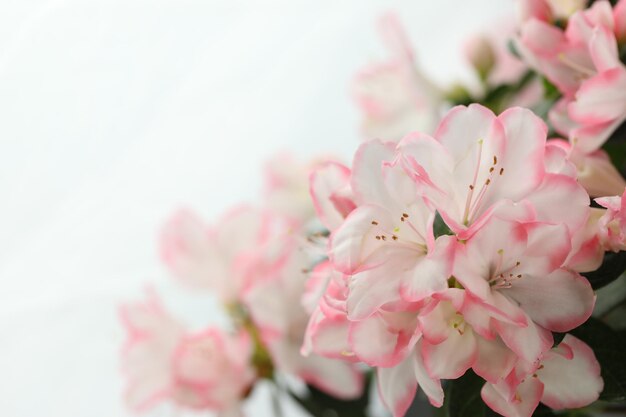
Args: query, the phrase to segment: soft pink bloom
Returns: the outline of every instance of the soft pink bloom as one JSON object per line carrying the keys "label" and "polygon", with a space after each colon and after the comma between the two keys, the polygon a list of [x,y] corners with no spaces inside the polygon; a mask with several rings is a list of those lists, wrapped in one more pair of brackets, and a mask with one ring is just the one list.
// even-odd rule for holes
{"label": "soft pink bloom", "polygon": [[605,250],[616,252],[626,250],[626,190],[621,196],[604,197],[596,199],[596,202],[607,209],[598,222],[600,242]]}
{"label": "soft pink bloom", "polygon": [[309,178],[309,188],[317,216],[324,226],[331,231],[335,230],[352,211],[356,206],[350,184],[351,170],[342,164],[332,161],[328,161],[313,169]]}
{"label": "soft pink bloom", "polygon": [[419,194],[417,185],[404,168],[398,157],[395,144],[372,141],[362,145],[357,152],[353,166],[352,187],[358,207],[348,216],[341,226],[331,234],[329,255],[336,269],[351,276],[347,307],[348,314],[352,319],[365,318],[386,304],[407,301],[417,301],[437,291],[447,288],[447,279],[451,262],[450,238],[443,237],[435,241],[432,230],[435,212]]}
{"label": "soft pink bloom", "polygon": [[607,0],[596,1],[589,9],[576,12],[568,22],[567,28],[563,31],[548,22],[531,18],[522,27],[521,36],[517,41],[518,49],[527,63],[536,70],[542,73],[562,91],[564,98],[550,111],[550,117],[556,127],[560,132],[569,137],[571,142],[585,154],[589,154],[599,149],[607,139],[626,119],[626,67],[620,62],[616,37],[623,39],[623,29],[626,25],[626,3],[623,1],[613,9]]}
{"label": "soft pink bloom", "polygon": [[315,214],[309,195],[309,184],[308,180],[310,172],[320,163],[315,160],[306,162],[298,161],[295,156],[288,153],[280,153],[271,158],[266,162],[264,172],[264,188],[263,199],[268,210],[278,214],[284,215],[301,222],[308,222]]}
{"label": "soft pink bloom", "polygon": [[626,67],[619,61],[617,46],[613,34],[602,28],[597,28],[592,39],[592,57],[598,70],[597,74],[584,81],[576,93],[574,100],[568,105],[568,114],[576,126],[569,133],[570,139],[576,147],[580,148],[583,152],[589,153],[599,149],[614,131],[626,121]]}
{"label": "soft pink bloom", "polygon": [[546,152],[558,148],[563,151],[567,160],[574,164],[575,168],[575,176],[579,182],[592,197],[608,196],[622,193],[626,186],[626,182],[622,176],[612,163],[608,155],[605,151],[599,149],[590,153],[585,153],[580,147],[572,146],[569,142],[558,139],[553,139],[548,142]]}
{"label": "soft pink bloom", "polygon": [[363,389],[363,376],[352,364],[316,355],[302,356],[300,352],[304,339],[309,315],[302,302],[302,298],[305,291],[307,272],[306,268],[311,262],[309,256],[303,251],[294,237],[290,237],[289,252],[285,254],[284,261],[273,270],[262,272],[246,292],[243,299],[254,324],[259,329],[262,341],[271,355],[275,368],[282,372],[297,376],[336,397],[343,398],[359,397]]}
{"label": "soft pink bloom", "polygon": [[564,332],[576,327],[588,319],[594,307],[595,297],[589,282],[582,276],[562,266],[571,251],[571,238],[565,225],[505,220],[494,216],[465,244],[459,244],[455,258],[454,275],[467,291],[479,301],[492,317],[495,330],[509,348],[526,361],[533,362],[552,346],[552,336],[550,331]]}
{"label": "soft pink bloom", "polygon": [[[404,139],[399,146],[403,164],[413,177],[427,200],[435,207],[451,230],[463,239],[470,237],[491,215],[497,207],[508,205],[512,214],[530,216],[537,221],[565,223],[572,234],[584,224],[588,215],[589,197],[571,176],[546,171],[545,160],[546,138],[546,128],[543,122],[529,110],[514,107],[496,117],[490,110],[475,104],[468,107],[459,106],[451,110],[443,119],[433,138],[423,135],[413,135]],[[565,198],[569,201],[568,210],[565,216],[560,207]]]}
{"label": "soft pink bloom", "polygon": [[126,399],[130,407],[138,411],[145,411],[160,402],[168,400],[182,407],[218,411],[223,415],[237,415],[240,403],[253,383],[256,374],[251,366],[252,344],[247,334],[243,333],[233,336],[212,328],[197,334],[188,334],[181,324],[164,311],[157,298],[153,294],[146,302],[127,305],[121,309],[121,319],[126,329],[128,338],[122,353],[123,368],[128,381]]}
{"label": "soft pink bloom", "polygon": [[355,78],[353,85],[353,95],[365,117],[361,130],[367,139],[378,138],[386,140],[398,140],[407,133],[414,130],[430,131],[435,127],[439,117],[439,108],[443,102],[442,93],[421,72],[417,66],[412,48],[398,19],[392,15],[385,15],[380,22],[381,31],[391,55],[388,61],[373,65],[360,72]]}
{"label": "soft pink bloom", "polygon": [[227,213],[213,226],[207,226],[195,215],[188,211],[181,211],[176,214],[166,223],[161,236],[161,254],[162,258],[173,274],[189,286],[214,293],[223,303],[230,303],[238,300],[259,271],[270,270],[282,261],[286,241],[283,237],[295,227],[290,219],[263,210],[242,206]]}
{"label": "soft pink bloom", "polygon": [[583,81],[602,70],[600,62],[599,49],[594,38],[594,32],[604,29],[612,34],[615,24],[615,19],[609,1],[603,0],[594,3],[591,8],[577,12],[569,19],[567,27],[564,31],[538,15],[542,13],[530,13],[531,17],[522,24],[521,34],[516,40],[516,46],[526,63],[544,75],[561,90],[564,95],[569,98],[573,97]]}
{"label": "soft pink bloom", "polygon": [[600,374],[600,367],[590,347],[578,339],[568,334],[558,346],[546,352],[538,362],[531,364],[521,362],[507,378],[496,384],[487,383],[483,388],[481,394],[484,401],[495,411],[506,417],[530,417],[540,401],[555,410],[583,407],[597,400],[604,384]]}

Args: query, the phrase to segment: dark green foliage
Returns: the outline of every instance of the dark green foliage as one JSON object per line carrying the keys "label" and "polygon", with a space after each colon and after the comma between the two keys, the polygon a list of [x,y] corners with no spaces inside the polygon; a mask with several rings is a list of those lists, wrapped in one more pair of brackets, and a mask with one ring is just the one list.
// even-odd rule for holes
{"label": "dark green foliage", "polygon": [[437,237],[444,235],[452,235],[454,234],[447,225],[442,218],[439,213],[440,212],[436,212],[436,215],[434,220],[433,227],[434,236]]}
{"label": "dark green foliage", "polygon": [[449,417],[493,417],[499,415],[486,406],[481,397],[480,392],[485,382],[482,378],[476,375],[472,370],[468,370],[462,377],[456,380],[448,381],[446,389],[445,402],[443,407],[445,411],[445,415]]}
{"label": "dark green foliage", "polygon": [[605,253],[603,262],[600,268],[594,271],[583,273],[583,274],[591,284],[594,289],[598,289],[616,280],[626,269],[626,251],[621,251],[616,253],[612,252],[607,252]]}
{"label": "dark green foliage", "polygon": [[364,391],[361,397],[353,400],[342,400],[331,396],[308,384],[308,396],[304,397],[300,397],[295,394],[290,392],[293,399],[297,402],[313,417],[367,417],[366,410],[370,400],[370,384],[372,380],[372,373],[366,374],[366,381]]}

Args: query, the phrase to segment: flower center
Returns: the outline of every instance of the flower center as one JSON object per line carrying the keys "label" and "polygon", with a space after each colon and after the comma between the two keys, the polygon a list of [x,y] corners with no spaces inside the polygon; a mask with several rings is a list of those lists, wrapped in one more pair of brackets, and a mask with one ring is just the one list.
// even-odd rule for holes
{"label": "flower center", "polygon": [[503,267],[503,260],[504,250],[500,249],[498,252],[498,260],[493,271],[490,275],[489,284],[493,290],[512,288],[514,282],[524,277],[523,274],[519,273],[519,268],[522,262],[518,261],[512,266],[508,267]]}

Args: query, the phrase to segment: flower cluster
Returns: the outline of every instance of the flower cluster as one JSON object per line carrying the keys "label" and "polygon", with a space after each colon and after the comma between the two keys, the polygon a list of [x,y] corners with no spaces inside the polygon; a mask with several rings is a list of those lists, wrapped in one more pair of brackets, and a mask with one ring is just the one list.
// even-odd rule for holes
{"label": "flower cluster", "polygon": [[[384,400],[395,416],[403,416],[415,395],[415,386],[420,385],[434,406],[442,406],[444,397],[441,380],[459,378],[470,368],[487,381],[481,395],[493,409],[508,416],[530,415],[540,401],[553,408],[578,407],[596,400],[603,386],[597,362],[587,346],[571,335],[555,348],[552,332],[567,332],[589,319],[596,299],[589,282],[576,271],[576,265],[596,252],[581,250],[578,236],[584,232],[590,212],[588,195],[567,167],[566,155],[547,152],[545,124],[529,110],[514,107],[498,116],[480,105],[454,108],[443,118],[433,137],[418,133],[408,135],[397,144],[375,140],[363,144],[356,153],[349,180],[354,208],[340,223],[332,225],[327,262],[317,267],[327,275],[328,286],[313,314],[308,331],[307,351],[361,361],[378,368],[378,384]],[[318,207],[329,207],[329,216],[337,214],[329,193],[313,191]],[[568,392],[572,376],[589,382]]]}
{"label": "flower cluster", "polygon": [[[455,414],[452,394],[469,378],[480,382],[472,400],[506,417],[531,417],[539,407],[560,410],[585,407],[598,400],[619,401],[626,397],[626,361],[617,360],[626,347],[622,328],[597,311],[620,311],[620,294],[605,298],[594,290],[624,278],[626,262],[626,128],[626,0],[520,0],[519,25],[495,25],[490,32],[474,36],[465,45],[465,55],[474,70],[475,85],[436,86],[418,66],[416,56],[397,17],[385,14],[379,25],[390,57],[357,73],[351,90],[364,119],[360,130],[364,137],[349,166],[333,159],[302,164],[283,155],[267,164],[265,194],[259,207],[242,206],[228,212],[211,227],[189,211],[179,211],[165,225],[161,239],[161,257],[173,276],[186,287],[217,297],[233,320],[229,331],[211,328],[195,333],[167,314],[153,294],[146,303],[124,306],[121,316],[129,337],[122,356],[129,383],[127,397],[133,408],[144,409],[165,398],[183,407],[220,411],[221,415],[239,414],[242,403],[260,381],[271,381],[316,417],[348,412],[349,417],[367,416],[368,378],[372,369],[382,402],[395,417],[405,416],[420,388],[434,407],[445,407],[448,417],[465,417],[473,414]],[[286,381],[297,379],[309,387],[309,398],[296,394]],[[620,368],[608,375],[607,363]]]}
{"label": "flower cluster", "polygon": [[[266,192],[273,207],[240,206],[228,212],[212,226],[207,226],[194,214],[185,210],[177,212],[164,226],[161,239],[161,257],[175,278],[187,287],[217,297],[232,319],[234,330],[229,332],[214,327],[194,334],[165,312],[153,294],[148,302],[122,307],[122,320],[128,332],[128,341],[123,353],[124,365],[129,385],[127,399],[132,408],[140,411],[149,408],[161,400],[168,400],[182,407],[218,411],[223,415],[238,415],[242,402],[260,379],[275,380],[280,374],[295,377],[335,397],[348,399],[360,396],[363,390],[363,374],[352,364],[315,355],[305,357],[299,354],[309,316],[301,301],[305,290],[308,268],[316,252],[306,242],[306,224],[314,211],[312,204],[303,209],[300,195],[308,195],[307,169],[302,167],[304,174],[299,176],[280,175],[280,171],[268,170]],[[292,160],[283,155],[280,166],[300,167]]]}

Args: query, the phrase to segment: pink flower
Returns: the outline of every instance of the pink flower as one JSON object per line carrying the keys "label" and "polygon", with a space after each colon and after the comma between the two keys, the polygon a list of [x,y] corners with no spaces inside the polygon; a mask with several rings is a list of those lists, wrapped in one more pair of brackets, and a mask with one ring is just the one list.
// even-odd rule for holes
{"label": "pink flower", "polygon": [[564,152],[566,159],[574,164],[576,172],[574,174],[578,181],[592,197],[596,197],[613,195],[622,193],[626,186],[626,182],[611,161],[608,155],[605,151],[599,149],[590,153],[585,153],[580,147],[572,146],[569,142],[558,139],[553,139],[548,142],[546,152],[553,152],[554,148],[559,148]]}
{"label": "pink flower", "polygon": [[439,117],[439,108],[442,103],[442,94],[416,67],[413,51],[398,19],[393,15],[385,15],[380,22],[381,32],[392,56],[388,61],[368,67],[354,77],[353,94],[365,118],[362,127],[363,134],[367,139],[378,138],[386,140],[398,140],[408,132],[416,129],[429,131],[435,127]]}
{"label": "pink flower", "polygon": [[341,226],[331,234],[329,255],[336,270],[351,275],[346,308],[351,319],[366,318],[384,304],[402,302],[400,295],[407,301],[417,301],[439,290],[447,288],[446,280],[451,262],[450,240],[445,236],[435,241],[432,230],[435,212],[419,194],[417,185],[401,164],[394,144],[372,141],[362,145],[357,152],[353,166],[352,187],[358,207],[348,216]]}
{"label": "pink flower", "polygon": [[269,352],[275,367],[282,372],[296,376],[338,398],[354,398],[361,395],[364,383],[363,376],[352,364],[315,355],[302,356],[300,352],[305,336],[309,315],[303,305],[302,300],[305,290],[307,275],[306,267],[312,262],[307,254],[299,247],[295,238],[290,236],[289,253],[285,254],[284,261],[272,271],[265,271],[254,282],[246,292],[243,299],[254,324],[259,331],[263,343]]}
{"label": "pink flower", "polygon": [[[539,12],[542,8],[533,7],[534,12],[530,13],[531,17],[523,23],[520,37],[516,39],[516,46],[526,63],[539,72],[545,75],[568,98],[573,97],[583,81],[602,70],[601,60],[596,43],[593,39],[595,29],[602,28],[612,33],[615,26],[615,19],[620,16],[614,15],[609,2],[605,0],[594,2],[591,8],[576,12],[569,20],[565,31],[554,26],[546,20],[545,12]],[[577,5],[570,5],[564,9],[575,10]]]}
{"label": "pink flower", "polygon": [[[412,135],[404,139],[399,145],[402,162],[427,200],[435,207],[451,230],[463,239],[470,237],[490,216],[497,207],[508,205],[516,212],[532,216],[535,221],[564,222],[572,234],[585,223],[588,213],[588,196],[571,176],[545,171],[546,128],[544,123],[529,110],[514,107],[496,117],[491,111],[479,105],[474,104],[467,107],[459,106],[453,109],[444,117],[433,138],[423,135]],[[559,206],[567,198],[571,204],[565,217]]]}
{"label": "pink flower", "polygon": [[138,411],[144,411],[163,401],[168,400],[187,408],[221,411],[222,415],[235,415],[243,398],[255,379],[255,373],[250,364],[252,349],[250,338],[244,333],[232,336],[213,328],[194,335],[188,334],[182,325],[164,311],[156,297],[152,295],[145,303],[138,303],[124,306],[121,310],[121,318],[127,332],[128,338],[122,353],[123,368],[128,380],[126,399],[130,407]]}
{"label": "pink flower", "polygon": [[552,336],[549,331],[563,332],[573,329],[588,319],[594,307],[595,297],[589,283],[585,278],[563,266],[571,250],[571,238],[565,226],[533,222],[524,223],[502,219],[494,215],[466,244],[459,244],[453,273],[457,280],[489,311],[496,331],[508,347],[526,361],[533,362],[552,346]]}
{"label": "pink flower", "polygon": [[585,406],[597,400],[604,384],[600,374],[600,367],[591,349],[584,343],[578,339],[568,334],[558,346],[546,352],[538,362],[533,364],[520,363],[507,379],[497,384],[486,383],[481,392],[482,398],[493,410],[506,417],[530,417],[540,401],[552,409],[579,408]]}
{"label": "pink flower", "polygon": [[356,206],[353,193],[350,184],[350,180],[351,172],[349,168],[337,162],[331,161],[327,161],[314,169],[311,173],[309,179],[309,188],[311,197],[318,217],[322,224],[331,231],[335,230],[352,211]]}
{"label": "pink flower", "polygon": [[275,215],[270,212],[243,206],[226,213],[213,227],[206,226],[197,216],[187,211],[181,211],[173,216],[166,224],[161,234],[161,257],[175,276],[191,287],[213,292],[223,303],[229,303],[239,300],[243,292],[251,283],[255,274],[262,270],[270,270],[282,261],[281,256],[284,252],[284,237],[293,227],[293,223],[285,217]]}
{"label": "pink flower", "polygon": [[286,153],[281,153],[270,158],[265,165],[264,176],[264,193],[263,198],[266,207],[269,211],[289,217],[295,221],[305,223],[315,216],[309,193],[309,185],[308,178],[311,171],[318,165],[319,161],[302,162],[297,160],[293,155]]}

